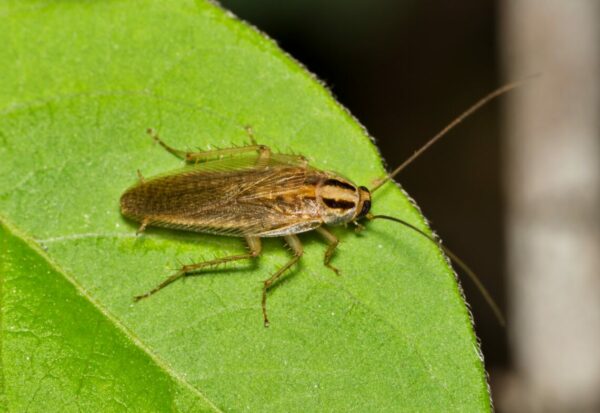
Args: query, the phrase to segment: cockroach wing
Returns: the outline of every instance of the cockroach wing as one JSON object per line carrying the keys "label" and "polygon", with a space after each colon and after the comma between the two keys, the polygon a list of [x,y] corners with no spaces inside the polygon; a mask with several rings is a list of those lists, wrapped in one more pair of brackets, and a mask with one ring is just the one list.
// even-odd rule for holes
{"label": "cockroach wing", "polygon": [[315,195],[315,183],[325,173],[307,166],[302,158],[291,155],[273,154],[269,159],[260,159],[256,156],[239,156],[206,162],[152,178],[139,183],[126,191],[121,198],[121,208],[124,215],[149,226],[153,225],[192,231],[235,236],[276,236],[304,232],[315,228],[322,224]]}

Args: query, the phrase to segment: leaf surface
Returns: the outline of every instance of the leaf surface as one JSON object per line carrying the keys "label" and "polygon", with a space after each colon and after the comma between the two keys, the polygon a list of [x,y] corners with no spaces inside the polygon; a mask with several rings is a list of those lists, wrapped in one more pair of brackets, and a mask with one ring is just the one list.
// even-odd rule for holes
{"label": "leaf surface", "polygon": [[[182,262],[193,262],[243,252],[241,239],[151,229],[137,238],[135,225],[119,215],[119,195],[137,180],[137,168],[147,177],[182,167],[182,163],[153,143],[144,132],[153,126],[170,145],[187,149],[239,146],[249,142],[244,126],[251,125],[259,142],[285,153],[302,153],[317,167],[338,172],[359,184],[368,186],[385,172],[376,149],[359,125],[308,72],[259,33],[210,3],[146,1],[58,2],[4,2],[0,7],[0,162],[0,403],[9,411],[142,410],[209,411],[490,411],[486,379],[469,315],[452,272],[437,248],[414,232],[383,222],[373,222],[359,235],[350,228],[333,229],[342,242],[332,261],[343,273],[339,277],[322,265],[325,244],[314,233],[301,236],[306,250],[302,262],[269,293],[270,329],[263,328],[260,306],[261,283],[290,257],[280,239],[265,239],[262,257],[254,264],[232,265],[175,283],[149,299],[134,305],[131,298],[153,287]],[[425,229],[423,218],[396,186],[388,185],[374,197],[374,212],[394,214]]]}

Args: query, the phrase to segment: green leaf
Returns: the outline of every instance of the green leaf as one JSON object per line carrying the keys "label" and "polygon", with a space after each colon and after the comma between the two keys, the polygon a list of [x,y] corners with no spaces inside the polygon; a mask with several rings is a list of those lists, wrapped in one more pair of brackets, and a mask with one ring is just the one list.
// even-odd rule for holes
{"label": "green leaf", "polygon": [[[248,143],[244,125],[251,125],[259,141],[279,151],[305,154],[316,167],[336,171],[367,187],[384,172],[377,150],[361,128],[318,81],[261,34],[208,2],[118,1],[76,2],[5,2],[0,5],[0,217],[0,406],[9,411],[93,411],[144,410],[205,411],[490,411],[490,403],[485,374],[469,316],[453,274],[438,248],[414,232],[388,222],[371,222],[361,234],[342,227],[333,230],[342,242],[332,261],[343,273],[339,277],[322,265],[325,244],[314,234],[301,235],[306,252],[300,264],[269,293],[270,329],[263,328],[260,303],[262,281],[290,258],[280,239],[265,239],[263,255],[256,264],[234,265],[180,281],[136,305],[131,298],[158,284],[179,262],[198,261],[245,251],[241,239],[151,229],[137,238],[135,225],[119,214],[119,195],[136,181],[137,168],[147,177],[180,167],[182,163],[153,143],[144,132],[149,127],[157,128],[166,142],[181,148],[226,147]],[[396,215],[426,229],[424,220],[398,188],[389,184],[374,196],[374,212]]]}

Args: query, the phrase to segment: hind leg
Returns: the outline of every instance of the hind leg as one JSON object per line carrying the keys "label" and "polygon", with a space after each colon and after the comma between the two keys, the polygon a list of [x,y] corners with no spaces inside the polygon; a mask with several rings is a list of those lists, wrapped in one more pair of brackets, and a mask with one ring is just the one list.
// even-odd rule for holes
{"label": "hind leg", "polygon": [[143,294],[139,295],[134,298],[136,302],[142,299],[149,297],[175,281],[186,276],[196,275],[196,272],[204,268],[216,266],[229,262],[247,259],[253,259],[259,256],[261,252],[261,245],[260,238],[252,237],[247,237],[246,239],[250,251],[245,254],[234,255],[198,263],[182,266],[177,272],[166,279],[154,288]]}
{"label": "hind leg", "polygon": [[214,159],[218,159],[227,156],[231,156],[249,152],[257,152],[259,156],[259,159],[269,159],[271,152],[270,148],[264,145],[252,145],[236,148],[228,148],[211,150],[207,151],[191,152],[177,149],[170,146],[160,139],[157,133],[152,129],[148,129],[147,132],[154,140],[166,150],[179,158],[184,160],[187,162],[199,162]]}
{"label": "hind leg", "polygon": [[268,290],[284,273],[287,270],[297,263],[303,254],[303,248],[299,238],[295,235],[289,235],[284,237],[287,243],[292,249],[294,256],[282,267],[268,279],[264,281],[262,295],[262,307],[264,323],[265,328],[269,326],[269,322],[267,314],[266,303]]}

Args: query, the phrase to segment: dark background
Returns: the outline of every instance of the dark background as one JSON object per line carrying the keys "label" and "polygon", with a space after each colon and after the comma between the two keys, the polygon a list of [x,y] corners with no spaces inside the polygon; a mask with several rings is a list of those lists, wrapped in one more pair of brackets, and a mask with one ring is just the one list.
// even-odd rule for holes
{"label": "dark background", "polygon": [[[222,5],[270,36],[283,48],[327,84],[339,101],[351,111],[375,138],[389,168],[398,165],[461,112],[482,96],[501,84],[496,37],[498,12],[494,1],[464,0],[460,2],[431,1],[363,0],[328,1],[306,0],[224,0]],[[396,178],[416,201],[444,242],[476,271],[504,312],[505,280],[503,225],[503,202],[500,163],[500,107],[497,102],[489,105],[462,124]],[[511,368],[506,331],[501,328],[481,295],[466,276],[461,276],[462,284],[474,315],[477,333],[482,343],[487,368],[494,384],[494,372]]]}

